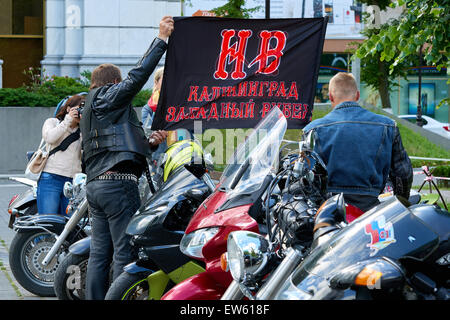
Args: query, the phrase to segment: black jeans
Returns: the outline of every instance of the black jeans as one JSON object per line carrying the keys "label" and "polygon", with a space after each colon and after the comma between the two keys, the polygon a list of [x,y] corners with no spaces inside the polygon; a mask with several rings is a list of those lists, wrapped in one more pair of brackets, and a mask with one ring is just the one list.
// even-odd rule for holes
{"label": "black jeans", "polygon": [[140,205],[140,199],[137,183],[129,180],[93,180],[87,184],[87,197],[91,217],[92,235],[90,249],[90,253],[87,270],[86,296],[88,300],[103,300],[108,289],[109,281],[109,269],[112,261],[113,280],[121,274],[124,266],[136,259],[133,255],[130,243],[130,236],[125,234],[126,227],[132,216],[138,209]]}

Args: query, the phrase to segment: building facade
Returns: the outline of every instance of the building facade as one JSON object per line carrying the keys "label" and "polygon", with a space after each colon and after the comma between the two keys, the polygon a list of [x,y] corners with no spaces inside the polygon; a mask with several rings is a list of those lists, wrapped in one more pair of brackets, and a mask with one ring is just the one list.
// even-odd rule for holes
{"label": "building facade", "polygon": [[[91,71],[99,64],[108,62],[118,65],[124,75],[133,67],[146,50],[158,31],[160,19],[165,15],[180,16],[191,16],[199,10],[206,11],[225,4],[227,0],[29,0],[0,0],[0,64],[3,76],[2,87],[19,87],[27,80],[22,71],[32,67],[45,69],[47,75],[78,77],[85,70]],[[367,8],[353,0],[270,0],[270,18],[329,17],[326,36],[316,92],[316,102],[328,102],[328,80],[339,71],[352,72],[358,80],[361,69],[358,60],[350,62],[350,54],[346,51],[351,42],[364,40],[360,33],[362,26],[362,14]],[[450,114],[448,105],[437,108],[438,101],[449,96],[450,87],[447,83],[449,76],[446,70],[438,72],[431,67],[419,67],[423,71],[422,84],[422,103],[425,107],[423,112],[442,122],[450,122]],[[398,79],[399,86],[391,93],[392,112],[396,114],[416,113],[417,98],[418,66],[411,66],[407,80]],[[377,92],[372,92],[362,82],[360,86],[361,98],[375,105],[381,105]],[[260,6],[260,10],[253,14],[253,18],[265,18],[265,0],[246,0],[246,7]],[[153,81],[149,81],[145,87],[150,87]],[[390,16],[383,13],[382,18]],[[160,65],[165,64],[162,58]]]}
{"label": "building facade", "polygon": [[[86,70],[91,71],[101,63],[112,63],[120,67],[124,75],[135,65],[140,57],[145,53],[151,42],[158,33],[160,19],[166,15],[179,16],[181,11],[181,1],[141,0],[46,0],[46,51],[41,63],[47,74],[62,76],[79,77],[82,72]],[[164,63],[163,59],[160,64]]]}

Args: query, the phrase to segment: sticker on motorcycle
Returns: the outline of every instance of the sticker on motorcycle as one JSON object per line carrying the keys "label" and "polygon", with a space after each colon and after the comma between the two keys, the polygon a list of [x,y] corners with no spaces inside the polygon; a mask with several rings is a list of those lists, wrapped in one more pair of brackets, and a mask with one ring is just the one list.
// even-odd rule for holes
{"label": "sticker on motorcycle", "polygon": [[385,223],[385,216],[380,216],[375,220],[365,226],[365,233],[371,236],[371,243],[367,245],[372,251],[369,256],[375,255],[378,251],[384,249],[389,245],[396,242],[394,234],[394,230],[393,226],[391,222]]}
{"label": "sticker on motorcycle", "polygon": [[438,264],[442,266],[450,265],[450,253],[447,253],[447,254],[443,256],[435,262]]}

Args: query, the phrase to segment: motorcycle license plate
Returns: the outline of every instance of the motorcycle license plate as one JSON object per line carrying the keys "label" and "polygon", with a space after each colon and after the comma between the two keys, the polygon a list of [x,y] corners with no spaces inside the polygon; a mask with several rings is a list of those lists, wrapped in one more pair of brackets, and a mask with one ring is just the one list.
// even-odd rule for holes
{"label": "motorcycle license plate", "polygon": [[9,228],[13,229],[13,225],[15,221],[16,216],[14,214],[10,214],[10,217],[8,225]]}

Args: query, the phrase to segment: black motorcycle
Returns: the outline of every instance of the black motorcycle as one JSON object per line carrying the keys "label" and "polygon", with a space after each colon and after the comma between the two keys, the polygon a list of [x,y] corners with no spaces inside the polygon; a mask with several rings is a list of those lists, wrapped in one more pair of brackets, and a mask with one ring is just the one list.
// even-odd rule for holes
{"label": "black motorcycle", "polygon": [[179,248],[179,244],[184,234],[186,227],[197,208],[214,189],[214,185],[207,174],[203,177],[206,181],[197,178],[184,168],[180,168],[178,173],[164,188],[165,197],[155,198],[137,212],[128,225],[126,233],[132,236],[131,242],[138,253],[138,259],[124,268],[124,272],[112,283],[106,295],[105,300],[129,300],[160,299],[166,290],[176,284],[196,274],[204,271],[203,267],[183,254]]}
{"label": "black motorcycle", "polygon": [[[205,181],[198,179],[183,166],[180,166],[170,174],[168,178],[152,196],[144,200],[140,208],[134,215],[127,228],[126,233],[133,236],[132,243],[138,259],[124,268],[124,272],[112,283],[105,299],[117,299],[121,300],[146,299],[150,297],[157,298],[158,294],[155,290],[156,284],[151,293],[149,289],[149,283],[155,282],[168,284],[172,276],[174,280],[186,273],[188,277],[194,272],[201,272],[202,268],[192,262],[180,252],[178,247],[185,228],[195,210],[209,194],[214,185],[208,175]],[[85,279],[90,249],[90,239],[89,237],[71,245],[69,253],[59,266],[55,275],[54,289],[59,300],[80,300],[85,299]],[[183,270],[181,274],[176,272],[177,269]]]}
{"label": "black motorcycle", "polygon": [[[318,242],[323,237],[328,238],[309,255],[279,287],[273,294],[273,299],[414,299],[450,299],[450,258],[450,213],[433,205],[420,204],[407,207],[395,197],[374,208],[348,226],[331,230],[327,233],[315,237]],[[337,199],[330,199],[330,204]]]}
{"label": "black motorcycle", "polygon": [[[303,252],[304,247],[294,243],[286,252],[285,257],[255,294],[250,297],[259,300],[315,300],[382,299],[397,300],[450,299],[450,262],[450,213],[434,205],[420,204],[407,207],[395,196],[369,211],[348,225],[344,223],[332,224],[315,230],[312,249],[306,257]],[[234,249],[237,253],[234,259],[247,262],[244,266],[244,273],[252,269],[262,270],[275,259],[275,250],[266,239],[249,234],[236,234],[229,237],[228,252]],[[345,211],[341,195],[336,195],[328,200],[316,215],[342,216]],[[250,243],[253,250],[254,261],[246,261],[246,249]]]}

